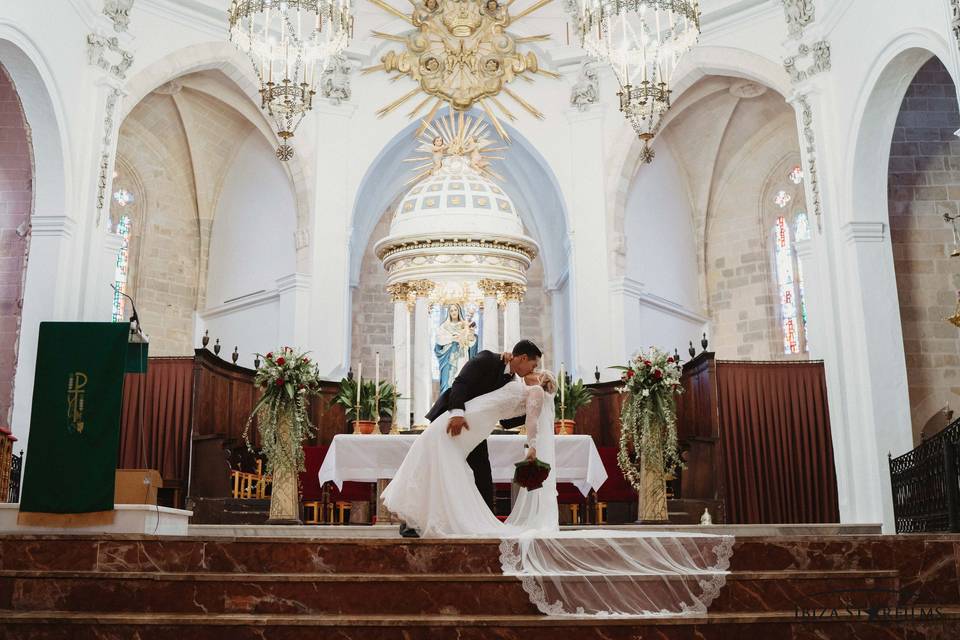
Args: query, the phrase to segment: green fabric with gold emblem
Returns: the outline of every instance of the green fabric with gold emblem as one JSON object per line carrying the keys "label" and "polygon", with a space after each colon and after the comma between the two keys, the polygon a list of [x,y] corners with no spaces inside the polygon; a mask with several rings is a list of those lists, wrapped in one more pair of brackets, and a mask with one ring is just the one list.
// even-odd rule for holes
{"label": "green fabric with gold emblem", "polygon": [[129,323],[43,322],[40,326],[31,418],[20,511],[57,514],[77,514],[113,510],[115,477],[118,451],[124,374],[128,364],[128,341]]}

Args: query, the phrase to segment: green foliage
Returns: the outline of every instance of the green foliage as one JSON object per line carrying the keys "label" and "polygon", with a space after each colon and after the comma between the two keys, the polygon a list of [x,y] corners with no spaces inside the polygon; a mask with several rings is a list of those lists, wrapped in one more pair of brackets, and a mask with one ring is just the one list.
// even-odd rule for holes
{"label": "green foliage", "polygon": [[[271,475],[279,470],[304,471],[303,441],[313,435],[313,426],[310,422],[307,409],[309,398],[319,392],[321,381],[316,367],[304,353],[297,353],[288,346],[262,356],[264,362],[255,374],[254,383],[263,392],[247,421],[243,434],[249,450],[255,451],[249,437],[249,429],[256,419],[261,445],[261,451],[267,462],[266,472]],[[290,423],[287,437],[282,437],[281,426],[285,421]]]}
{"label": "green foliage", "polygon": [[590,404],[593,399],[593,394],[592,390],[586,387],[582,379],[578,379],[576,383],[568,385],[565,380],[557,381],[559,385],[564,386],[564,406],[561,412],[561,394],[559,390],[554,396],[555,409],[555,413],[558,420],[567,420],[574,419],[577,411],[581,408]]}
{"label": "green foliage", "polygon": [[359,407],[361,416],[356,417],[357,401],[357,380],[344,378],[340,382],[339,391],[332,401],[334,405],[342,406],[349,420],[379,421],[380,417],[392,417],[396,398],[400,398],[393,384],[381,381],[378,386],[373,379],[365,379],[361,382]]}
{"label": "green foliage", "polygon": [[618,455],[618,462],[627,479],[635,489],[640,489],[643,467],[670,471],[683,466],[678,447],[676,423],[676,396],[683,391],[680,383],[681,369],[671,355],[651,347],[650,351],[635,356],[626,367],[613,367],[623,371],[622,379],[625,385],[620,391],[627,394],[621,411],[621,433]]}

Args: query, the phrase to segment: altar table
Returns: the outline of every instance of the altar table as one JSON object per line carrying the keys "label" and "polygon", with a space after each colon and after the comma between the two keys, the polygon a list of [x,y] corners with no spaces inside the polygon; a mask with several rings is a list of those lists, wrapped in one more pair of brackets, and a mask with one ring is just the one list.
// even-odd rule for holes
{"label": "altar table", "polygon": [[[320,486],[332,480],[339,489],[345,481],[374,482],[392,478],[418,435],[414,434],[398,434],[394,435],[374,434],[366,435],[340,434],[335,436],[318,473]],[[558,482],[573,483],[585,497],[591,489],[598,490],[608,477],[593,439],[586,434],[556,436],[556,473]],[[488,439],[488,447],[494,483],[511,483],[516,463],[524,458],[525,435],[491,435]]]}

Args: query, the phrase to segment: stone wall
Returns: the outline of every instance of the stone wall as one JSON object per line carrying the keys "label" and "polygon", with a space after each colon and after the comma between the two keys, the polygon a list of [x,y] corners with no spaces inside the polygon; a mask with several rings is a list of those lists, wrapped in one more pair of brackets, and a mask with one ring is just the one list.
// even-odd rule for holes
{"label": "stone wall", "polygon": [[0,425],[9,427],[14,375],[16,365],[22,301],[22,289],[29,235],[22,237],[17,232],[18,227],[29,220],[33,203],[32,183],[33,177],[33,165],[30,128],[25,119],[17,92],[5,69],[0,64]]}
{"label": "stone wall", "polygon": [[135,204],[122,209],[113,201],[110,215],[115,222],[123,214],[131,215],[132,224],[128,291],[136,299],[140,317],[151,337],[151,356],[191,355],[195,346],[195,312],[204,308],[210,233],[223,179],[238,149],[253,127],[242,115],[210,95],[173,82],[148,95],[136,105],[121,125],[118,140],[118,166],[114,189],[123,188],[130,190],[136,199]]}
{"label": "stone wall", "polygon": [[938,59],[933,57],[915,76],[905,96],[897,122],[891,148],[888,189],[890,229],[897,283],[914,437],[918,440],[922,427],[942,408],[960,409],[960,343],[957,329],[944,320],[955,312],[960,277],[960,258],[950,258],[954,236],[942,216],[947,213],[956,217],[960,203],[960,142],[954,134],[960,124],[955,88],[950,75]]}
{"label": "stone wall", "polygon": [[771,360],[807,357],[805,353],[795,356],[785,356],[774,261],[773,226],[778,215],[792,216],[796,211],[804,209],[802,188],[795,188],[790,205],[781,211],[772,201],[778,186],[786,187],[788,170],[800,160],[798,155],[789,153],[791,146],[796,149],[796,131],[785,125],[773,135],[757,140],[734,169],[718,194],[705,221],[705,265],[711,348],[722,358],[754,360]]}

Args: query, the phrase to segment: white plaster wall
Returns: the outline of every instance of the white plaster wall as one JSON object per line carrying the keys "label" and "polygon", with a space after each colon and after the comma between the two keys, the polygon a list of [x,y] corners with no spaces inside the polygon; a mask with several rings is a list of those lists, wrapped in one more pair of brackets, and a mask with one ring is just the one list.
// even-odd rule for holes
{"label": "white plaster wall", "polygon": [[277,278],[295,271],[295,255],[294,236],[296,228],[295,205],[288,178],[274,156],[273,150],[258,132],[254,131],[241,146],[224,180],[214,219],[210,247],[207,288],[207,308],[216,307],[236,298],[262,291],[275,290]]}
{"label": "white plaster wall", "polygon": [[640,168],[627,198],[625,227],[627,244],[627,276],[643,283],[646,291],[694,311],[699,310],[702,305],[699,298],[697,261],[692,222],[692,212],[686,184],[669,146],[664,144],[659,147],[655,162]]}
{"label": "white plaster wall", "polygon": [[[255,353],[268,353],[287,343],[281,335],[279,324],[279,297],[275,295],[261,295],[252,303],[235,305],[231,308],[221,308],[201,314],[201,326],[209,331],[210,341],[208,348],[212,350],[216,339],[219,338],[221,347],[220,357],[230,362],[233,347],[237,347],[239,354],[238,364],[253,369]],[[197,347],[201,344],[198,338]]]}

